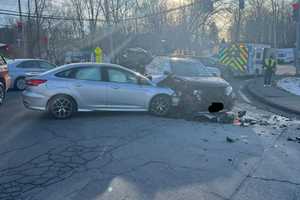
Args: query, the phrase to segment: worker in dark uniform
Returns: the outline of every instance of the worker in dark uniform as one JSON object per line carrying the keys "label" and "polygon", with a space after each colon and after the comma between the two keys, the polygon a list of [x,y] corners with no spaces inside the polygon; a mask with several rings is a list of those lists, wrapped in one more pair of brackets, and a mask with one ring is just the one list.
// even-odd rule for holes
{"label": "worker in dark uniform", "polygon": [[263,66],[264,70],[264,84],[265,88],[267,86],[271,86],[272,78],[272,77],[276,70],[276,60],[275,60],[273,55],[271,55],[269,59],[265,59],[264,62]]}

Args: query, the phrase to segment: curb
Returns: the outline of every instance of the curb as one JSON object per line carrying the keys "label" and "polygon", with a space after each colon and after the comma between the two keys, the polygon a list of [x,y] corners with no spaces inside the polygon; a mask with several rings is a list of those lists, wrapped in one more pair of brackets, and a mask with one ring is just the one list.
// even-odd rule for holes
{"label": "curb", "polygon": [[253,81],[255,81],[256,80],[253,80],[249,81],[246,85],[246,90],[249,94],[265,104],[276,108],[277,109],[285,112],[294,114],[299,115],[300,115],[300,111],[295,110],[279,104],[273,102],[268,100],[260,95],[259,95],[255,92],[251,90],[249,86],[251,85]]}

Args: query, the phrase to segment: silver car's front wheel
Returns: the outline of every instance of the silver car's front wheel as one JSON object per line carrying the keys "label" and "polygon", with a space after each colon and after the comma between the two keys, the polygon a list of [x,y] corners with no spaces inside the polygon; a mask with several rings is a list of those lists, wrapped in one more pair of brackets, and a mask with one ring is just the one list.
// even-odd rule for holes
{"label": "silver car's front wheel", "polygon": [[26,82],[25,78],[18,78],[15,83],[15,89],[20,90],[24,90],[26,86]]}
{"label": "silver car's front wheel", "polygon": [[65,119],[71,117],[76,110],[76,104],[72,98],[63,95],[59,95],[51,99],[48,105],[48,110],[50,114],[54,117],[58,119]]}
{"label": "silver car's front wheel", "polygon": [[151,111],[149,112],[157,116],[164,116],[168,115],[169,112],[171,107],[171,100],[169,96],[165,95],[161,95],[154,97],[151,101],[149,111]]}
{"label": "silver car's front wheel", "polygon": [[4,101],[5,95],[5,89],[3,85],[3,84],[0,83],[0,105],[2,105]]}

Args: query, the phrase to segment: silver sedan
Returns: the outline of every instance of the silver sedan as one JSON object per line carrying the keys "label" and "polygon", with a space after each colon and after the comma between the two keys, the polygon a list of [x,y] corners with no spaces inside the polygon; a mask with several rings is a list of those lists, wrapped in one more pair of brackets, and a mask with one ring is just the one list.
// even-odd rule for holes
{"label": "silver sedan", "polygon": [[177,97],[174,95],[174,91],[169,88],[158,87],[148,79],[137,73],[128,69],[117,65],[108,64],[78,63],[62,66],[51,70],[33,78],[29,78],[26,82],[27,86],[22,96],[25,107],[36,110],[47,111],[56,118],[62,119],[70,117],[77,111],[149,111],[153,114],[160,116],[167,115],[171,107],[177,105],[178,101]]}
{"label": "silver sedan", "polygon": [[8,63],[9,74],[11,78],[11,87],[18,90],[24,90],[26,85],[25,84],[25,78],[29,76],[33,76],[39,74],[40,74],[56,67],[56,66],[44,60],[36,59],[16,59],[14,60],[9,60]]}

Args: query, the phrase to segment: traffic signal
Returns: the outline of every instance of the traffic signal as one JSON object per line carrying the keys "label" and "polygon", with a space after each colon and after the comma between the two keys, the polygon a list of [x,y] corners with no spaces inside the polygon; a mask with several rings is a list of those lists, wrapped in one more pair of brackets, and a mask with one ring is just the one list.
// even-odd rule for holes
{"label": "traffic signal", "polygon": [[245,7],[245,0],[239,0],[239,9],[243,10]]}
{"label": "traffic signal", "polygon": [[293,5],[292,3],[293,11],[293,17],[292,15],[293,20],[298,22],[299,21],[299,17],[300,3],[294,3]]}

